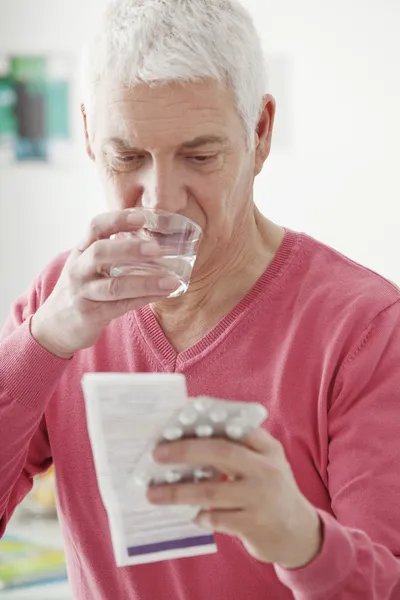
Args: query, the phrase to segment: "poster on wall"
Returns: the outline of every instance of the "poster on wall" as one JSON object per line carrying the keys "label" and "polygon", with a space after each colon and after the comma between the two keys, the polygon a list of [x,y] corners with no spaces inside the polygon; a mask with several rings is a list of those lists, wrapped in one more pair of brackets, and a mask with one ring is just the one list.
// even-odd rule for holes
{"label": "poster on wall", "polygon": [[0,161],[5,162],[13,161],[20,162],[58,162],[69,149],[71,142],[70,96],[71,92],[71,62],[65,59],[42,56],[8,56],[1,61],[0,78]]}

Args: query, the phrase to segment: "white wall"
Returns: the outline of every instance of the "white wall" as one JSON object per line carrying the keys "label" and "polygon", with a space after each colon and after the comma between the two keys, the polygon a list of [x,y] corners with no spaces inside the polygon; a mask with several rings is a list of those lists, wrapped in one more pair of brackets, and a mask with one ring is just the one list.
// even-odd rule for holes
{"label": "white wall", "polygon": [[[277,146],[256,186],[257,202],[266,214],[281,224],[309,233],[394,280],[400,283],[399,248],[399,219],[400,182],[398,172],[400,157],[400,1],[392,0],[243,0],[255,15],[274,67],[271,87],[278,95],[278,117]],[[0,325],[4,319],[13,298],[27,287],[35,275],[54,254],[73,245],[92,215],[105,207],[101,191],[91,166],[85,158],[79,126],[79,96],[74,91],[74,128],[76,155],[69,165],[62,167],[30,166],[0,167]],[[91,13],[104,5],[105,0],[35,0],[0,0],[0,52],[52,52],[69,53],[77,60]],[[285,66],[283,83],[275,74],[280,61]]]}

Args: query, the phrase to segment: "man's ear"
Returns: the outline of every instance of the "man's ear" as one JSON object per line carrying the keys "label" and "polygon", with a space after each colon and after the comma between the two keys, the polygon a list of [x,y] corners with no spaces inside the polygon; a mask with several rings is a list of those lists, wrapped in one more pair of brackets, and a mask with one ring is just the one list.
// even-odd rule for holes
{"label": "man's ear", "polygon": [[255,175],[257,176],[261,171],[266,160],[270,154],[272,139],[273,128],[276,110],[276,104],[274,98],[268,94],[263,97],[261,113],[255,134],[256,141],[255,156]]}
{"label": "man's ear", "polygon": [[81,104],[81,111],[83,119],[84,126],[84,130],[86,145],[86,151],[88,155],[91,160],[95,160],[95,156],[92,149],[89,137],[87,120],[87,116],[86,109],[84,104]]}

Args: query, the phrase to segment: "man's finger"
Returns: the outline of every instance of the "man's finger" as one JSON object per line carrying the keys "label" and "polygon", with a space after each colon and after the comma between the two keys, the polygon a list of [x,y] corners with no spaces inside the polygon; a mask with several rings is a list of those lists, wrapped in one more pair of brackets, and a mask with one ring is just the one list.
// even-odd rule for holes
{"label": "man's finger", "polygon": [[261,467],[261,458],[259,454],[241,444],[229,440],[213,438],[204,440],[198,439],[190,439],[173,442],[163,443],[157,446],[153,453],[154,459],[161,463],[169,463],[186,464],[192,466],[205,465],[209,465],[226,474],[243,477],[247,475],[256,473]]}
{"label": "man's finger", "polygon": [[173,275],[168,276],[162,275],[158,276],[152,275],[145,277],[144,276],[123,276],[99,279],[90,281],[83,286],[82,291],[82,295],[87,299],[96,302],[113,302],[119,300],[125,300],[138,298],[155,297],[166,297],[178,288],[180,284],[179,279]]}
{"label": "man's finger", "polygon": [[226,510],[219,509],[215,510],[204,510],[199,513],[194,522],[200,527],[211,533],[216,532],[222,533],[227,535],[236,536],[244,532],[248,527],[250,516],[247,511],[239,510]]}
{"label": "man's finger", "polygon": [[148,490],[148,498],[151,503],[162,505],[179,505],[200,506],[209,508],[232,509],[238,510],[245,508],[249,501],[249,491],[243,481],[236,481],[232,482],[218,482],[188,483],[173,485],[151,486]]}
{"label": "man's finger", "polygon": [[77,246],[77,250],[81,253],[85,252],[94,242],[104,239],[108,239],[111,236],[120,232],[129,232],[137,230],[144,224],[145,220],[144,216],[139,211],[126,210],[120,211],[106,212],[95,217],[92,221],[86,234]]}

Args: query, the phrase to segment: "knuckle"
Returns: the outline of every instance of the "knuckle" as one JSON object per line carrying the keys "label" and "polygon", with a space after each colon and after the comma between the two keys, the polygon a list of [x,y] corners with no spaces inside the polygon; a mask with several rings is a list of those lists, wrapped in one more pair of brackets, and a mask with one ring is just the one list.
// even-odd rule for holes
{"label": "knuckle", "polygon": [[66,284],[71,288],[71,287],[75,289],[75,288],[77,284],[80,280],[81,278],[78,265],[77,263],[73,263],[75,264],[71,264],[69,268],[64,272],[65,280]]}
{"label": "knuckle", "polygon": [[203,496],[207,503],[211,503],[216,500],[217,495],[217,491],[214,485],[205,485],[203,489]]}
{"label": "knuckle", "polygon": [[233,443],[223,440],[218,440],[216,449],[217,455],[221,457],[224,461],[229,462],[233,460],[236,449]]}
{"label": "knuckle", "polygon": [[113,213],[109,215],[110,220],[109,223],[110,228],[114,231],[118,231],[124,224],[126,219],[124,215],[120,213]]}
{"label": "knuckle", "polygon": [[103,245],[100,241],[96,241],[91,245],[90,249],[92,261],[95,263],[97,263],[101,262],[104,257],[104,249]]}
{"label": "knuckle", "polygon": [[143,292],[146,296],[154,294],[158,289],[157,282],[153,277],[142,277]]}
{"label": "knuckle", "polygon": [[182,463],[190,461],[190,448],[188,444],[171,443],[171,459],[175,462]]}
{"label": "knuckle", "polygon": [[107,280],[107,295],[113,298],[117,298],[119,296],[121,289],[120,281],[118,277],[112,277]]}
{"label": "knuckle", "polygon": [[179,500],[179,487],[177,486],[169,485],[171,486],[166,486],[166,488],[164,492],[165,497],[165,501],[172,504],[177,503]]}
{"label": "knuckle", "polygon": [[102,234],[102,230],[100,225],[99,222],[98,217],[94,217],[91,221],[89,225],[89,231],[92,239],[96,240],[100,239]]}

